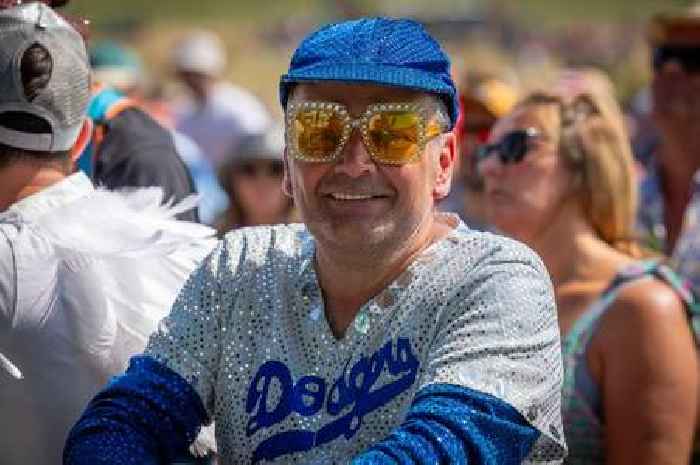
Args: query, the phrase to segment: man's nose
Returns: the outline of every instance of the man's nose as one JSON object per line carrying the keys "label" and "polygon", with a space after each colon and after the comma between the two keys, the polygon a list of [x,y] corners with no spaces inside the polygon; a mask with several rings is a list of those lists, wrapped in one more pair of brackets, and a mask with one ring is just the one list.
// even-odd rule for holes
{"label": "man's nose", "polygon": [[360,134],[359,130],[353,130],[339,157],[335,165],[335,172],[345,174],[351,177],[359,177],[366,174],[374,172],[377,168],[375,163],[368,152]]}

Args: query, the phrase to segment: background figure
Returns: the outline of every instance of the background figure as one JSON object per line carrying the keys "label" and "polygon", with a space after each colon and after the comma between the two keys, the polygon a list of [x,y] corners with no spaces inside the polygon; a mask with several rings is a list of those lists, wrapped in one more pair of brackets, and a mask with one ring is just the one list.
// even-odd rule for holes
{"label": "background figure", "polygon": [[224,81],[220,77],[226,67],[226,57],[223,45],[217,36],[208,31],[199,31],[189,35],[175,46],[172,59],[176,75],[187,88],[191,97],[175,106],[176,128],[195,141],[216,169],[223,160],[227,151],[237,143],[241,137],[249,134],[262,133],[270,124],[270,118],[263,104],[254,96],[246,90]]}
{"label": "background figure", "polygon": [[241,139],[237,145],[227,156],[219,170],[219,180],[229,197],[229,208],[217,219],[216,226],[220,236],[233,229],[246,226],[270,225],[292,222],[295,217],[292,199],[284,193],[282,183],[284,171],[283,155],[284,149],[284,135],[283,128],[275,126],[258,135],[249,135]]}
{"label": "background figure", "polygon": [[486,206],[489,220],[500,230],[528,244],[541,255],[554,283],[563,347],[564,365],[563,416],[569,453],[567,465],[688,463],[696,418],[698,386],[697,359],[694,338],[688,322],[689,313],[699,306],[670,269],[656,261],[640,261],[641,252],[633,233],[636,198],[636,180],[629,142],[621,133],[621,112],[604,109],[612,102],[596,93],[579,90],[566,97],[543,93],[531,94],[493,128],[490,144],[480,153],[479,169],[484,177]]}
{"label": "background figure", "polygon": [[[96,67],[92,74],[91,97],[88,107],[88,116],[95,124],[90,142],[77,161],[77,167],[92,179],[95,184],[114,190],[143,187],[160,187],[164,193],[164,202],[177,202],[196,192],[194,181],[176,147],[171,132],[160,124],[144,110],[142,99],[138,96],[143,77],[139,61],[135,54],[113,42],[103,42],[95,47],[90,58]],[[178,214],[181,220],[199,221],[197,208]],[[105,78],[110,82],[100,82],[101,77]]]}
{"label": "background figure", "polygon": [[[578,68],[566,68],[560,71],[553,86],[555,93],[568,100],[573,100],[580,95],[590,95],[596,103],[597,107],[605,121],[616,133],[615,140],[624,141],[629,140],[629,134],[625,122],[625,116],[621,108],[615,87],[609,75],[599,68],[591,67],[582,67]],[[626,144],[619,149],[631,153]],[[626,153],[623,158],[629,158]]]}
{"label": "background figure", "polygon": [[505,77],[489,72],[470,71],[465,74],[460,87],[460,117],[454,130],[458,139],[459,161],[451,195],[440,205],[443,210],[459,212],[470,227],[480,229],[489,228],[485,217],[483,197],[483,182],[476,168],[475,150],[481,145],[487,142],[491,128],[499,118],[509,112],[518,99],[517,87],[506,82]]}
{"label": "background figure", "polygon": [[[146,79],[140,58],[134,51],[114,41],[104,40],[90,48],[90,61],[93,73],[93,79],[102,86],[98,92],[107,94],[97,99],[105,100],[110,98],[114,101],[91,105],[92,112],[106,106],[119,108],[121,106],[137,107],[169,131],[172,142],[164,138],[164,142],[156,143],[155,137],[163,131],[154,128],[149,121],[147,133],[153,133],[149,140],[143,141],[149,147],[147,151],[156,151],[157,146],[172,152],[173,147],[185,165],[194,185],[194,190],[199,194],[198,213],[199,220],[206,224],[213,224],[216,216],[224,210],[227,204],[226,196],[218,182],[212,166],[199,147],[192,139],[175,129],[171,110],[160,96],[150,95],[146,88]],[[167,191],[175,189],[172,185],[182,178],[181,167],[172,165],[176,160],[169,154],[161,154],[160,177],[151,173],[152,180],[166,187],[171,186]],[[137,170],[144,171],[144,175],[157,168],[144,165]],[[108,107],[104,113],[114,120],[118,115],[110,112]],[[143,138],[144,131],[140,129],[133,134],[141,133]],[[135,154],[130,157],[140,158],[144,155]],[[134,136],[134,145],[140,139]],[[125,165],[118,169],[128,169]]]}
{"label": "background figure", "polygon": [[90,97],[88,62],[84,42],[74,28],[42,3],[14,4],[0,11],[0,246],[0,420],[0,462],[4,465],[38,464],[53,465],[61,463],[63,445],[70,429],[91,397],[117,373],[123,370],[130,356],[144,348],[147,337],[165,315],[187,276],[215,245],[212,229],[203,226],[174,220],[174,216],[195,206],[190,197],[182,203],[163,206],[163,189],[153,188],[117,193],[95,188],[82,171],[75,172],[74,163],[92,136],[91,121],[85,116]]}
{"label": "background figure", "polygon": [[136,51],[112,40],[102,40],[89,46],[89,58],[94,80],[105,85],[113,88],[132,98],[138,99],[144,86],[145,76],[141,59]]}
{"label": "background figure", "polygon": [[639,230],[647,245],[670,256],[680,273],[690,281],[696,291],[700,291],[700,156],[698,152],[700,145],[700,5],[678,15],[659,15],[650,22],[649,35],[653,58],[652,105],[652,116],[659,130],[661,140],[641,187],[641,202],[638,216]]}

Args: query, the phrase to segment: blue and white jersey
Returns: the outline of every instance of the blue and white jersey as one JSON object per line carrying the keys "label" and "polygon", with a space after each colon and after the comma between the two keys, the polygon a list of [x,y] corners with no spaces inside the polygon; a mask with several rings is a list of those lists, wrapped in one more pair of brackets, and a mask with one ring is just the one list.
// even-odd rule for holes
{"label": "blue and white jersey", "polygon": [[[314,240],[304,226],[298,225],[239,229],[229,234],[199,270],[192,275],[168,316],[150,340],[145,354],[183,377],[195,389],[209,417],[215,421],[219,452],[225,464],[289,463],[310,464],[345,463],[391,435],[419,405],[425,415],[442,410],[438,395],[424,406],[419,399],[431,392],[454,392],[461,396],[495,398],[510,407],[535,434],[526,463],[560,463],[565,452],[559,403],[562,372],[558,327],[551,284],[539,257],[520,243],[492,234],[472,231],[460,222],[447,237],[426,249],[391,285],[364,305],[342,339],[335,338],[325,317],[323,297],[314,268]],[[448,423],[470,422],[469,414],[442,409]],[[473,463],[500,463],[494,450],[494,458]],[[508,449],[508,437],[499,449]],[[412,428],[421,429],[419,420]]]}

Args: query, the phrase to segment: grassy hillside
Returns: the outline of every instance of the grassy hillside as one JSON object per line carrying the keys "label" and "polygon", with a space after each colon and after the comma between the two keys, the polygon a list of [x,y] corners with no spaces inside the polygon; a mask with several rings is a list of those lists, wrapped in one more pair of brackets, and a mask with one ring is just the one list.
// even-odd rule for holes
{"label": "grassy hillside", "polygon": [[90,17],[98,23],[103,23],[133,17],[149,20],[177,20],[189,22],[194,20],[261,21],[273,22],[287,16],[300,16],[323,17],[333,16],[338,4],[343,3],[370,14],[391,14],[446,15],[465,14],[483,7],[507,8],[519,12],[524,22],[538,21],[557,22],[570,20],[603,19],[628,21],[642,19],[657,11],[680,7],[690,4],[689,0],[590,0],[574,2],[565,0],[366,0],[257,0],[73,0],[71,8],[74,12]]}

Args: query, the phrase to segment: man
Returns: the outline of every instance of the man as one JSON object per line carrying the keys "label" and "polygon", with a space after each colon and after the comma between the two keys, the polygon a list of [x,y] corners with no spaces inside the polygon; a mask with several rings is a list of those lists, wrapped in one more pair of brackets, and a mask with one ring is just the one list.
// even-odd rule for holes
{"label": "man", "polygon": [[0,354],[0,464],[54,465],[60,462],[65,438],[88,401],[111,376],[123,370],[130,356],[144,349],[146,337],[172,302],[186,276],[214,245],[210,228],[172,220],[172,216],[189,208],[191,203],[161,208],[162,192],[155,188],[122,195],[94,189],[87,177],[81,173],[72,174],[75,160],[91,137],[91,123],[85,116],[89,96],[89,70],[85,47],[80,35],[62,18],[43,3],[15,4],[0,8]]}
{"label": "man", "polygon": [[288,73],[281,78],[280,97],[287,117],[285,190],[293,196],[305,225],[246,228],[231,233],[189,281],[142,357],[133,358],[129,370],[96,397],[70,435],[64,454],[64,464],[158,464],[191,440],[199,427],[215,418],[222,463],[485,464],[559,463],[564,451],[560,417],[561,359],[551,286],[539,259],[526,247],[504,238],[468,230],[456,217],[437,213],[435,201],[447,195],[456,152],[453,128],[459,108],[446,54],[417,22],[374,17],[327,26],[308,36],[294,53]]}
{"label": "man", "polygon": [[198,31],[188,35],[176,46],[173,56],[173,63],[177,76],[187,88],[190,94],[190,99],[176,106],[175,111],[176,129],[195,141],[215,168],[217,167],[230,150],[236,146],[242,136],[263,132],[271,123],[268,112],[262,103],[251,93],[222,79],[226,64],[226,55],[223,45],[217,36],[207,31]]}
{"label": "man", "polygon": [[653,49],[652,115],[661,135],[661,143],[655,154],[655,160],[642,184],[639,217],[640,231],[648,245],[670,256],[681,274],[690,281],[696,291],[700,291],[700,155],[698,148],[700,144],[700,7],[696,6],[680,15],[658,15],[650,23],[650,42]]}

